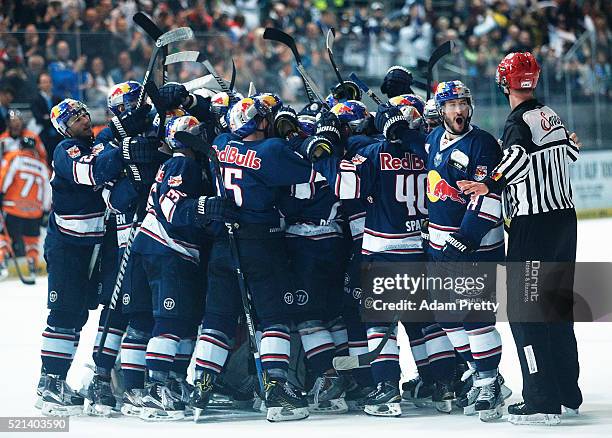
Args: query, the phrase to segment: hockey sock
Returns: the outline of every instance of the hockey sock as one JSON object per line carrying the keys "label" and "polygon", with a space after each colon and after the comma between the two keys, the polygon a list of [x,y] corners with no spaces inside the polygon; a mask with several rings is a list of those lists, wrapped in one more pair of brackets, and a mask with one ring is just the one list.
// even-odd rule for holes
{"label": "hockey sock", "polygon": [[325,327],[321,320],[309,320],[301,323],[297,326],[307,360],[311,370],[318,376],[321,375],[332,367],[332,362],[335,352],[335,345],[331,333]]}
{"label": "hockey sock", "polygon": [[[366,330],[362,322],[357,320],[352,322],[347,323],[349,355],[352,356],[357,356],[368,352],[368,344]],[[373,383],[370,364],[353,370],[352,375],[360,386],[372,386]]]}
{"label": "hockey sock", "polygon": [[100,342],[104,326],[106,315],[109,311],[106,306],[100,314],[100,321],[93,351],[93,358],[96,365],[97,372],[102,375],[106,376],[110,375],[110,371],[114,366],[125,330],[127,324],[127,320],[126,316],[119,312],[111,311],[108,333],[103,347],[102,354],[98,354],[100,347]]}
{"label": "hockey sock", "polygon": [[335,345],[335,356],[344,356],[348,355],[348,335],[347,326],[341,318],[337,318],[332,325],[329,330]]}
{"label": "hockey sock", "polygon": [[468,336],[472,354],[475,364],[476,369],[481,377],[492,377],[496,375],[496,371],[500,363],[502,348],[500,335],[494,325],[486,325],[486,323],[476,324],[470,324],[466,323],[466,332]]}
{"label": "hockey sock", "polygon": [[196,363],[195,378],[199,379],[204,371],[217,375],[223,370],[232,347],[229,339],[227,335],[220,331],[212,329],[203,329],[198,339],[197,344],[195,349],[196,353]]}
{"label": "hockey sock", "polygon": [[124,384],[126,391],[135,388],[144,388],[146,365],[145,355],[148,342],[151,336],[150,332],[141,331],[129,326],[126,331],[126,335],[121,344],[121,368],[123,372]]}
{"label": "hockey sock", "polygon": [[189,366],[191,358],[193,354],[195,346],[195,337],[187,337],[180,340],[172,369],[173,375],[184,379],[187,375],[187,370]]}
{"label": "hockey sock", "polygon": [[154,380],[163,381],[160,376],[167,375],[172,367],[178,348],[180,337],[169,333],[164,333],[151,338],[148,343],[145,356],[147,369],[150,371],[150,375]]}
{"label": "hockey sock", "polygon": [[[283,380],[287,379],[288,368],[289,364],[290,342],[290,336],[288,327],[283,324],[277,324],[265,327],[262,334],[260,352],[261,356],[262,368],[272,377]],[[333,349],[333,340],[331,346]]]}
{"label": "hockey sock", "polygon": [[23,236],[23,240],[27,259],[32,260],[37,264],[39,257],[39,248],[38,250],[39,242],[39,236]]}
{"label": "hockey sock", "polygon": [[[392,335],[388,339],[381,352],[375,360],[371,362],[372,376],[375,383],[386,381],[395,382],[399,382],[400,378],[399,353],[396,336],[397,332],[397,325],[393,331]],[[367,332],[368,346],[368,351],[374,351],[387,331],[387,326],[376,326],[368,328]]]}
{"label": "hockey sock", "polygon": [[48,326],[42,333],[43,341],[42,339],[41,357],[44,370],[47,374],[58,375],[61,379],[65,379],[69,369],[76,350],[75,342],[76,338],[76,334],[75,329],[68,329]]}
{"label": "hockey sock", "polygon": [[411,323],[407,322],[403,324],[409,339],[412,355],[420,377],[426,382],[430,382],[432,378],[429,363],[427,352],[425,345],[425,337],[423,333],[424,323]]}
{"label": "hockey sock", "polygon": [[469,339],[464,327],[462,326],[457,326],[447,325],[440,323],[443,329],[454,348],[457,353],[467,362],[473,362],[473,358],[471,352]]}
{"label": "hockey sock", "polygon": [[429,370],[433,380],[438,381],[451,381],[455,376],[455,363],[456,361],[454,348],[444,330],[437,324],[432,324],[423,329],[426,352],[429,364]]}

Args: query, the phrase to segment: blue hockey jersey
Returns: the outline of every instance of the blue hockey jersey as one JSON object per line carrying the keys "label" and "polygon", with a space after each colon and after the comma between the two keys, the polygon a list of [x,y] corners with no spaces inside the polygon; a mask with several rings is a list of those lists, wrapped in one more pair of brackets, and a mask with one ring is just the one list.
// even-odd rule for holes
{"label": "blue hockey jersey", "polygon": [[215,138],[212,147],[216,150],[219,160],[225,188],[229,197],[233,199],[240,208],[239,217],[239,224],[263,224],[276,228],[280,227],[280,221],[281,215],[278,209],[278,201],[283,189],[294,184],[305,183],[314,183],[316,175],[311,163],[305,160],[291,148],[288,142],[279,138],[272,138],[256,141],[244,141],[230,134],[221,134]]}
{"label": "blue hockey jersey", "polygon": [[499,193],[490,193],[472,200],[461,193],[457,186],[457,181],[462,180],[482,181],[497,165],[501,160],[502,152],[498,143],[492,135],[472,125],[468,132],[453,140],[447,141],[444,127],[438,127],[430,133],[426,140],[425,149],[428,153],[427,166],[427,189],[429,220],[430,244],[431,253],[434,258],[443,247],[450,233],[457,232],[471,241],[478,249],[478,260],[486,257],[482,252],[495,252],[493,259],[503,255],[504,237],[502,218],[501,198]]}
{"label": "blue hockey jersey", "polygon": [[428,215],[425,202],[426,178],[425,164],[420,158],[413,154],[401,151],[397,145],[386,141],[379,141],[364,146],[357,150],[350,160],[341,160],[334,157],[314,163],[316,170],[323,174],[334,187],[336,196],[342,199],[352,199],[361,198],[366,200],[366,214],[362,248],[362,253],[366,255],[375,254],[423,254],[420,233],[420,222]]}
{"label": "blue hockey jersey", "polygon": [[179,152],[175,152],[172,157],[160,166],[154,183],[151,188],[147,205],[147,213],[133,243],[133,251],[143,254],[174,254],[194,263],[199,263],[199,244],[202,234],[202,229],[194,224],[196,205],[198,198],[203,192],[202,168],[197,161]]}
{"label": "blue hockey jersey", "polygon": [[48,236],[52,237],[58,237],[78,245],[92,245],[101,241],[104,233],[104,219],[105,205],[101,195],[103,184],[114,179],[118,178],[123,168],[123,162],[118,148],[113,147],[111,143],[104,142],[93,145],[77,139],[69,138],[63,140],[56,146],[53,157],[53,173],[51,181],[52,193],[52,212],[49,219]]}

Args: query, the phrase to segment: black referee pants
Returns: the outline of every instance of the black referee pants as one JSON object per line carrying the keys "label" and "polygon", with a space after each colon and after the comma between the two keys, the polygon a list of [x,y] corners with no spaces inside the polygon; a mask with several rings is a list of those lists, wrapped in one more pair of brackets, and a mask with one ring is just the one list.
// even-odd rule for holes
{"label": "black referee pants", "polygon": [[[582,402],[582,395],[578,386],[579,368],[577,346],[573,328],[572,306],[573,298],[574,263],[576,255],[577,227],[575,209],[566,209],[552,212],[513,218],[509,233],[507,259],[508,263],[508,294],[510,325],[517,348],[523,379],[523,397],[526,404],[541,413],[561,413],[561,405],[576,409]],[[537,288],[533,288],[533,272],[541,281]]]}

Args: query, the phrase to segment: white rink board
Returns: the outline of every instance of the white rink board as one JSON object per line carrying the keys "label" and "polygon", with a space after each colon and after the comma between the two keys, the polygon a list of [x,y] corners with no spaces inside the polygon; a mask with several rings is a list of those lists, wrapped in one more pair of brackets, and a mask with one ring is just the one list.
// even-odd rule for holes
{"label": "white rink board", "polygon": [[[272,424],[262,419],[219,418],[214,422],[196,425],[187,421],[168,423],[146,423],[138,419],[121,417],[110,419],[87,417],[70,418],[70,434],[45,434],[36,436],[114,437],[207,437],[212,438],[241,436],[245,438],[266,437],[350,438],[409,437],[414,438],[463,437],[478,438],[530,436],[539,438],[543,436],[558,437],[610,436],[612,429],[612,323],[580,323],[576,325],[581,367],[580,382],[585,401],[579,418],[564,421],[565,426],[551,427],[539,427],[513,426],[503,421],[487,424],[482,423],[475,417],[466,417],[455,411],[450,415],[437,413],[432,409],[406,408],[402,418],[373,418],[360,413],[335,416],[313,416],[303,421]],[[35,416],[40,414],[33,406],[40,367],[40,342],[46,316],[46,279],[39,279],[39,284],[31,288],[13,280],[0,283],[0,295],[2,302],[0,309],[0,372],[0,416]],[[612,261],[612,219],[579,221],[578,261]],[[508,386],[515,392],[509,402],[519,401],[521,378],[518,361],[508,324],[499,324],[504,346],[501,369]],[[89,321],[82,333],[80,346],[68,380],[73,387],[80,387],[79,381],[83,373],[83,363],[91,361],[91,353],[99,312],[91,312]],[[405,378],[412,377],[414,368],[403,330],[398,338],[402,349],[401,363]],[[17,436],[27,436],[35,434],[23,433]]]}

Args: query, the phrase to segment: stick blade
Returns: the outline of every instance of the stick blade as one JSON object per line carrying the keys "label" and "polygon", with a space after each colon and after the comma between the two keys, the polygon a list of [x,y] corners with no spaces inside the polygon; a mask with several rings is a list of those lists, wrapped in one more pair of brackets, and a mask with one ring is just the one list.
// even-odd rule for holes
{"label": "stick blade", "polygon": [[181,62],[197,62],[201,52],[195,51],[183,51],[181,52],[171,54],[166,58],[165,65],[168,65]]}
{"label": "stick blade", "polygon": [[437,47],[432,53],[428,62],[428,70],[431,70],[436,63],[444,56],[450,53],[454,45],[454,40],[448,40]]}
{"label": "stick blade", "polygon": [[350,370],[355,369],[359,367],[359,363],[358,356],[338,356],[333,359],[332,364],[335,370],[342,371]]}
{"label": "stick blade", "polygon": [[264,32],[263,37],[265,39],[279,42],[289,47],[293,53],[295,58],[298,63],[301,63],[301,57],[298,51],[294,40],[291,36],[279,29],[275,28],[266,28]]}
{"label": "stick blade", "polygon": [[335,32],[333,27],[329,27],[326,37],[326,44],[327,50],[333,53],[333,46],[335,38]]}
{"label": "stick blade", "polygon": [[171,43],[176,42],[192,39],[194,38],[194,34],[192,29],[188,27],[182,27],[180,28],[172,29],[165,33],[160,36],[156,41],[156,46],[161,47],[165,46]]}
{"label": "stick blade", "polygon": [[133,17],[133,21],[147,33],[153,40],[157,40],[163,33],[161,29],[145,14],[142,12],[137,12]]}

